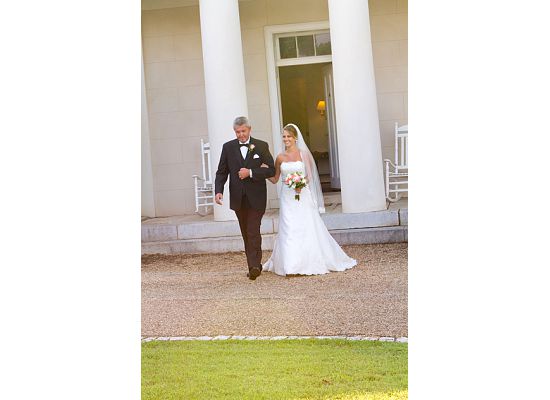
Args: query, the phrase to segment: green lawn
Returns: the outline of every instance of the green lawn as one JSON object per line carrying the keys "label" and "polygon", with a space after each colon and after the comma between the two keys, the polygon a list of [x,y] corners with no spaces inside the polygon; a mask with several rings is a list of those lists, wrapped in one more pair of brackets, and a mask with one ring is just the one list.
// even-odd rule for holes
{"label": "green lawn", "polygon": [[260,341],[231,340],[219,341],[154,341],[142,344],[142,399],[270,399],[300,400],[313,399],[348,400],[372,400],[407,399],[407,344],[363,341],[305,339],[300,340]]}

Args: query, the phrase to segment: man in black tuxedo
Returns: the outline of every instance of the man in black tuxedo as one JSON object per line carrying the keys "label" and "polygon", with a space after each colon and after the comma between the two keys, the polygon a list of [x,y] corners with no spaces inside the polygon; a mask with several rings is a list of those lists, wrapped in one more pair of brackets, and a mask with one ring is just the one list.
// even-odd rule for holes
{"label": "man in black tuxedo", "polygon": [[236,213],[244,243],[249,271],[247,275],[251,280],[255,280],[261,273],[262,268],[261,261],[262,257],[260,228],[261,220],[265,212],[267,198],[266,179],[275,176],[275,170],[273,158],[269,151],[269,147],[266,142],[250,137],[251,126],[247,117],[238,117],[234,120],[233,127],[237,138],[228,142],[223,145],[215,181],[215,200],[217,204],[222,205],[224,186],[229,174],[230,207]]}

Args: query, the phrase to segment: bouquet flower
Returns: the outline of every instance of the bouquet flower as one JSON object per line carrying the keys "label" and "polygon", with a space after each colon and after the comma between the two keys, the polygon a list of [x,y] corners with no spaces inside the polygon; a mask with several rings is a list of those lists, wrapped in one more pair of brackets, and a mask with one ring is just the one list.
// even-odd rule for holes
{"label": "bouquet flower", "polygon": [[[293,172],[295,173],[290,173],[285,176],[284,182],[289,188],[294,189],[301,189],[307,186],[307,179],[303,176],[301,172]],[[300,194],[296,192],[295,196],[295,200],[300,200]]]}

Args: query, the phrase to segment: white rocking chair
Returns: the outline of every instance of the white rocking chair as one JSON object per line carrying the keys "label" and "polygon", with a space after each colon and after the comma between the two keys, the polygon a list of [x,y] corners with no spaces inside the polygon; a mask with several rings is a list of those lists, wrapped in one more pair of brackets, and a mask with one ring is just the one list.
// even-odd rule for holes
{"label": "white rocking chair", "polygon": [[214,188],[211,171],[210,160],[210,143],[205,143],[201,138],[201,150],[202,172],[203,177],[199,177],[198,175],[193,175],[194,182],[195,202],[196,208],[195,212],[199,213],[199,208],[204,206],[204,214],[208,213],[208,207],[214,205]]}
{"label": "white rocking chair", "polygon": [[402,194],[408,192],[408,125],[404,125],[398,128],[398,123],[395,123],[395,158],[393,162],[388,159],[384,159],[385,165],[385,184],[386,198],[391,202],[396,202],[401,198]]}

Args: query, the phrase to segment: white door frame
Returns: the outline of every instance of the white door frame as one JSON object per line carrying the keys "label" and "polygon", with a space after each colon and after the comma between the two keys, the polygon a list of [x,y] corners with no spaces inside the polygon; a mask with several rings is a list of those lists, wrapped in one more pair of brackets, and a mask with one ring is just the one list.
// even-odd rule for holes
{"label": "white door frame", "polygon": [[[276,49],[274,41],[274,36],[279,34],[295,32],[304,32],[329,29],[329,20],[316,22],[268,26],[264,27],[264,34],[266,55],[269,94],[271,117],[274,154],[279,154],[282,150],[282,142],[280,138],[282,127],[282,112],[278,81],[278,67],[276,61]],[[306,57],[302,60],[298,59],[291,64],[294,65],[309,64],[317,62],[328,62],[332,61],[332,56],[321,56],[315,57],[316,61],[313,61],[312,58]]]}
{"label": "white door frame", "polygon": [[341,189],[338,155],[338,146],[336,121],[335,110],[335,103],[333,79],[333,73],[332,64],[323,67],[323,74],[326,108],[326,114],[329,137],[329,155],[330,169],[331,187],[334,188]]}

